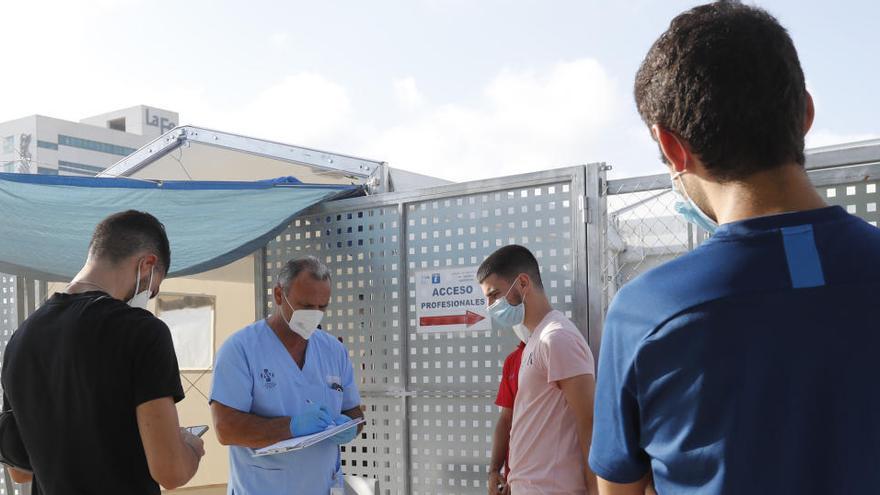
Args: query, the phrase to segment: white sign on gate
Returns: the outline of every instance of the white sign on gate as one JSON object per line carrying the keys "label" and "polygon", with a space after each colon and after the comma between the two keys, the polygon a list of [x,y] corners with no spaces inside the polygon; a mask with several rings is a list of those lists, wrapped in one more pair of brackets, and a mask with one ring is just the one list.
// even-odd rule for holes
{"label": "white sign on gate", "polygon": [[491,322],[486,313],[486,299],[475,279],[477,267],[462,267],[460,268],[429,270],[416,273],[417,333],[426,333],[461,331],[478,331],[491,330]]}

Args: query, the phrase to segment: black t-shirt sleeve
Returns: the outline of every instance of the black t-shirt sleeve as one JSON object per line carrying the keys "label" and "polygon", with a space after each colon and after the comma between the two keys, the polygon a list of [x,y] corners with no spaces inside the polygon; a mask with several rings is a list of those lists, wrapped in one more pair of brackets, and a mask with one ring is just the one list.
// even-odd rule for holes
{"label": "black t-shirt sleeve", "polygon": [[164,397],[172,397],[175,402],[179,402],[185,397],[180,379],[180,373],[170,331],[165,323],[155,317],[146,320],[135,344],[134,351],[135,357],[133,361],[133,397],[135,406],[156,399]]}

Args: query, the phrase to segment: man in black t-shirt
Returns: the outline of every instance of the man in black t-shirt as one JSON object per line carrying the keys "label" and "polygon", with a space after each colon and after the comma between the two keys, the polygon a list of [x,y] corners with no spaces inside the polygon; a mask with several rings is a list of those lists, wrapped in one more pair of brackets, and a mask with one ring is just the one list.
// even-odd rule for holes
{"label": "man in black t-shirt", "polygon": [[33,474],[9,468],[14,480],[21,482],[32,480],[35,495],[120,494],[133,495],[160,494],[159,484],[170,490],[185,484],[194,476],[204,452],[202,441],[179,427],[175,404],[184,397],[169,327],[144,309],[148,300],[156,295],[170,265],[170,248],[163,224],[147,213],[128,211],[110,216],[97,226],[89,247],[88,261],[64,293],[57,293],[22,323],[10,340],[3,360],[2,377],[4,410],[12,410],[33,469]]}

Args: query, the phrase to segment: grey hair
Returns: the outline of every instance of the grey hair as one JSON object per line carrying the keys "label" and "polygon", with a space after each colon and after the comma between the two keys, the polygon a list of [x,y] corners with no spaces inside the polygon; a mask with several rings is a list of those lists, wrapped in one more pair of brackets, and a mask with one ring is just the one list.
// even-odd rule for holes
{"label": "grey hair", "polygon": [[321,281],[327,281],[331,280],[331,272],[328,267],[314,256],[307,256],[307,257],[290,260],[277,272],[276,279],[276,285],[282,287],[285,293],[288,292],[293,281],[302,273],[308,273],[315,279]]}

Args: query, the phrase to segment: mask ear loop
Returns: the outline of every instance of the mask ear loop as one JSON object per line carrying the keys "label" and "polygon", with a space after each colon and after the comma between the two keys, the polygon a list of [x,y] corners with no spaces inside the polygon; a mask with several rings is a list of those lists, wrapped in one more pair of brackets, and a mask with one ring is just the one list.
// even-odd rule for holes
{"label": "mask ear loop", "polygon": [[134,298],[139,292],[139,285],[141,273],[140,268],[140,261],[139,259],[138,263],[136,279],[136,285],[132,298]]}
{"label": "mask ear loop", "polygon": [[[678,180],[682,190],[685,190],[684,186],[683,181],[681,178],[687,172],[685,169],[684,171],[680,171],[673,174],[671,177],[672,183],[676,180]],[[686,190],[685,192],[687,195]],[[674,188],[674,183],[673,186]]]}
{"label": "mask ear loop", "polygon": [[499,304],[499,303],[502,299],[506,301],[509,306],[510,304],[508,300],[507,302],[507,297],[508,297],[515,284],[512,284],[509,288],[507,292],[503,297],[498,299],[493,303],[486,308],[490,309]]}
{"label": "mask ear loop", "polygon": [[148,283],[147,290],[150,291],[150,296],[151,300],[155,296],[152,291],[152,283],[154,276],[155,268],[155,264],[151,269],[151,271],[150,278]]}
{"label": "mask ear loop", "polygon": [[[509,288],[507,292],[504,297],[505,301],[509,295],[514,287],[516,286],[516,282],[514,282]],[[509,302],[508,300],[508,304],[510,304]]]}
{"label": "mask ear loop", "polygon": [[[286,297],[286,293],[285,295],[282,286],[282,297],[289,307],[290,307],[291,311],[291,315],[290,319],[284,320],[289,323],[292,320],[294,311],[295,311],[292,305]],[[282,314],[282,319],[283,317],[283,312]]]}
{"label": "mask ear loop", "polygon": [[[129,300],[131,300],[138,295],[140,287],[140,283],[141,273],[140,265],[142,260],[138,260],[136,280],[136,286],[134,290],[134,292]],[[152,279],[151,278],[150,285],[152,281]]]}
{"label": "mask ear loop", "polygon": [[519,280],[519,276],[518,275],[516,282],[515,280],[514,286],[517,286],[520,297],[520,305],[525,303],[524,302],[525,296],[525,292],[523,288],[518,284]]}

